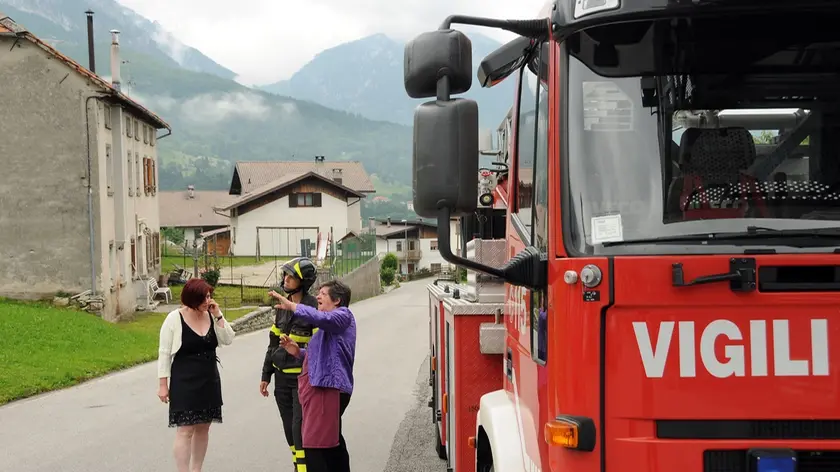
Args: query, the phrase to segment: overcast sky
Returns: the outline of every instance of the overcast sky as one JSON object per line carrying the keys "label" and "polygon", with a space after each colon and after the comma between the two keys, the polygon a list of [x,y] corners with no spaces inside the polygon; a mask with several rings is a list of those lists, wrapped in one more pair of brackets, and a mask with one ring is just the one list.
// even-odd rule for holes
{"label": "overcast sky", "polygon": [[[409,39],[420,32],[437,28],[442,20],[450,14],[476,15],[510,19],[537,17],[546,0],[301,0],[292,2],[287,0],[117,0],[122,4],[161,24],[183,42],[198,49],[222,65],[241,75],[239,81],[249,84],[264,84],[286,79],[322,50],[376,33],[383,33],[398,39]],[[484,33],[502,41],[512,38],[511,34],[485,29]]]}

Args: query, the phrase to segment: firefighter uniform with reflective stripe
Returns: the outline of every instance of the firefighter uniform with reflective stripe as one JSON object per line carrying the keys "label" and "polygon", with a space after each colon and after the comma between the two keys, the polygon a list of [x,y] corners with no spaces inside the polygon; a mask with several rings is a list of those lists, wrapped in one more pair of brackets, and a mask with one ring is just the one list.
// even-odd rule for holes
{"label": "firefighter uniform with reflective stripe", "polygon": [[[284,334],[288,336],[302,347],[306,346],[317,329],[303,321],[288,310],[281,310],[274,308],[275,319],[269,333],[269,345],[267,349],[262,370],[262,381],[270,382],[273,373],[275,378],[274,396],[283,422],[286,439],[293,456],[293,461],[296,466],[296,472],[306,472],[305,458],[301,435],[302,413],[298,395],[297,379],[302,367],[302,361],[290,355],[279,345],[280,337]],[[305,292],[300,303],[317,308],[317,301],[314,296]]]}

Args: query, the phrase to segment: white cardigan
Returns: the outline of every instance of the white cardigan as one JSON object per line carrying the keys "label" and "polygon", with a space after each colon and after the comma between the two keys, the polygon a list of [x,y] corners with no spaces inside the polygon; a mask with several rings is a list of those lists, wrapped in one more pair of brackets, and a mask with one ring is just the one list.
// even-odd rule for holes
{"label": "white cardigan", "polygon": [[[182,327],[180,315],[180,309],[176,309],[168,314],[163,323],[160,330],[159,352],[158,363],[158,378],[170,378],[172,362],[182,343]],[[219,327],[217,322],[213,321],[212,326],[216,334],[219,345],[230,345],[235,337],[235,333],[227,320],[224,320],[224,327]],[[223,315],[220,310],[221,317]]]}

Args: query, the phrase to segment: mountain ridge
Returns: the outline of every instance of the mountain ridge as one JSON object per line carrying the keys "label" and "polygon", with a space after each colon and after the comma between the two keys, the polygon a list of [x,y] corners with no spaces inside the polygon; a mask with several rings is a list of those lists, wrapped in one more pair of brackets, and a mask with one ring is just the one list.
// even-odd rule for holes
{"label": "mountain ridge", "polygon": [[[373,119],[397,123],[412,126],[414,108],[429,99],[411,99],[403,89],[403,67],[405,42],[390,37],[379,32],[365,37],[338,45],[320,52],[288,79],[258,88],[274,94],[312,101],[328,107],[353,113]],[[471,89],[458,97],[474,99],[479,103],[480,125],[485,128],[495,129],[510,108],[515,88],[512,81],[506,81],[490,89],[481,88],[474,79]],[[482,58],[502,45],[500,42],[478,33],[466,32],[472,43],[473,67],[473,78]]]}

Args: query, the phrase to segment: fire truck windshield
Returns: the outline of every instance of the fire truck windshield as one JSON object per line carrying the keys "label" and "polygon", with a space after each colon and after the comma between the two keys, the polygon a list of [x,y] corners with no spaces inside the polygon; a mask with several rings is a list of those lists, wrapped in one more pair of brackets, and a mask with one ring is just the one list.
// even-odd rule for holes
{"label": "fire truck windshield", "polygon": [[[591,64],[603,63],[603,57],[568,52],[566,92],[560,94],[566,105],[564,163],[565,187],[564,206],[567,248],[579,253],[598,254],[679,253],[739,253],[750,247],[771,248],[779,252],[830,252],[834,249],[823,240],[801,238],[803,229],[840,228],[840,87],[835,74],[819,74],[805,68],[817,63],[804,58],[814,54],[838,63],[840,35],[833,30],[830,38],[808,38],[795,44],[779,43],[761,55],[761,61],[775,60],[778,68],[732,70],[729,74],[707,63],[683,64],[654,74],[640,70],[654,61],[636,54],[632,57],[639,70],[624,69],[621,74]],[[702,236],[711,234],[734,236],[714,240]],[[727,51],[719,51],[721,63],[728,63]],[[800,47],[801,57],[789,51]],[[732,48],[739,48],[733,37]]]}

